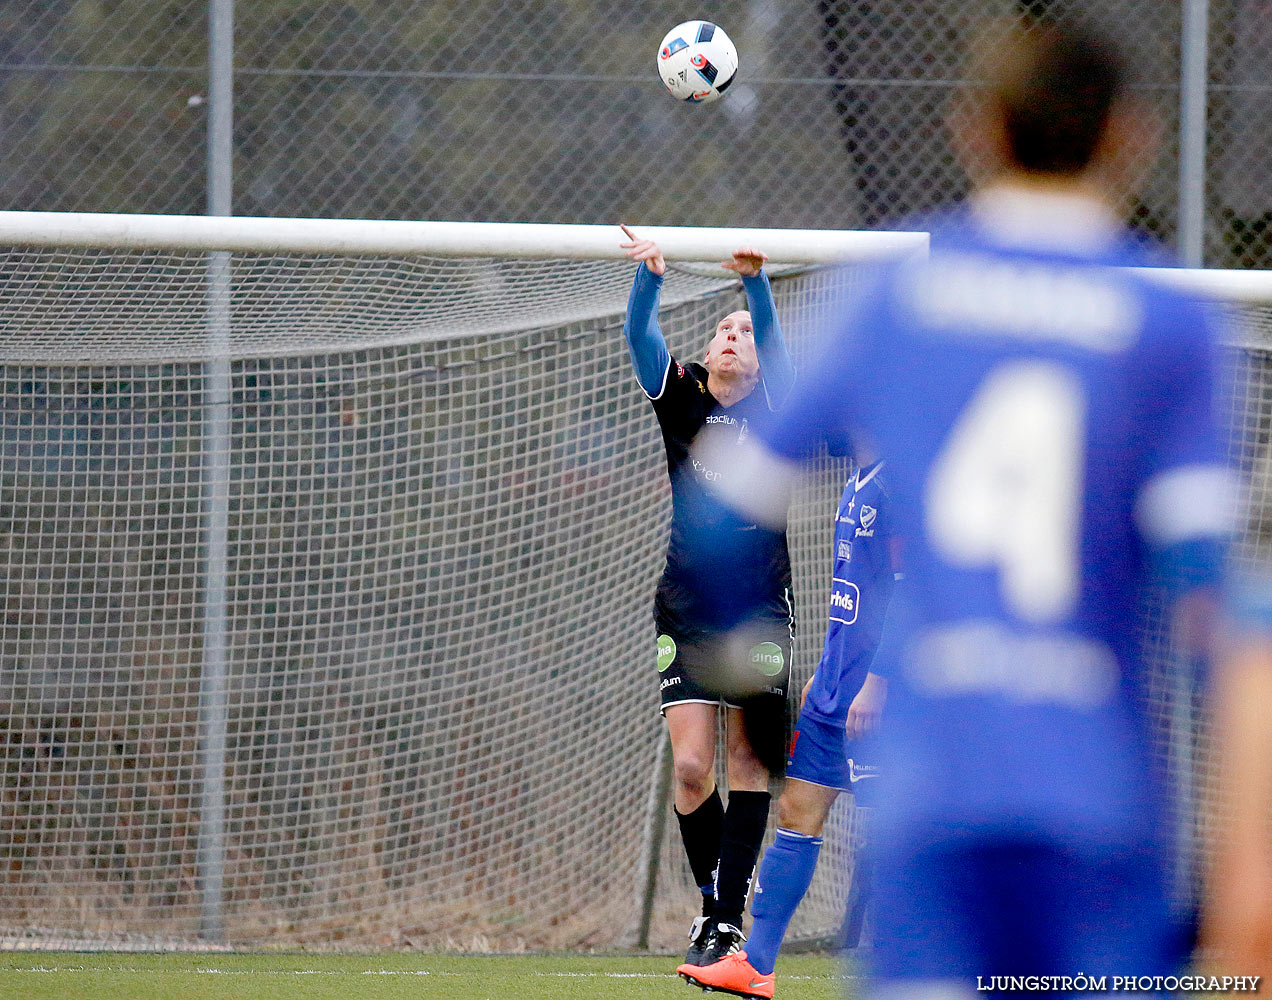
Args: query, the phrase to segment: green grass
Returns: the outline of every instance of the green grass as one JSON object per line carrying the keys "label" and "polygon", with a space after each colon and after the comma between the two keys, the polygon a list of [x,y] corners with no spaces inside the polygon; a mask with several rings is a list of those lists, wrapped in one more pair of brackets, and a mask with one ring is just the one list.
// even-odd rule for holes
{"label": "green grass", "polygon": [[[446,1000],[594,1000],[694,999],[703,995],[673,975],[676,958],[639,956],[457,956],[402,954],[340,956],[297,954],[142,954],[47,952],[10,952],[0,956],[0,997],[27,1000],[219,1000],[417,1000],[440,997]],[[793,954],[778,961],[778,996],[802,1000],[841,1000],[856,994],[855,981],[835,959]]]}

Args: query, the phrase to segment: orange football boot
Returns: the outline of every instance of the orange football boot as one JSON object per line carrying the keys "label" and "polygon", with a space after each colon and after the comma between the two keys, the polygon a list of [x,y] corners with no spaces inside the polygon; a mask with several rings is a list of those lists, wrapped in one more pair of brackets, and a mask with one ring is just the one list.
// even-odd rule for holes
{"label": "orange football boot", "polygon": [[757,972],[747,959],[746,951],[737,951],[708,966],[681,965],[676,971],[690,982],[706,990],[724,992],[747,998],[759,1000],[771,1000],[774,994],[775,974],[763,975]]}

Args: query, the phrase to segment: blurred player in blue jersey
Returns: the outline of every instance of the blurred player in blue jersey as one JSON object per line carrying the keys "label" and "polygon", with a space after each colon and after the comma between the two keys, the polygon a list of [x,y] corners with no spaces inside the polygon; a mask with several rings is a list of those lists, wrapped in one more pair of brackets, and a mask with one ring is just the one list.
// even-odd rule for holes
{"label": "blurred player in blue jersey", "polygon": [[[784,343],[761,251],[741,247],[724,266],[741,276],[751,310],[732,312],[719,321],[701,364],[677,361],[669,352],[657,322],[658,302],[666,264],[658,246],[623,228],[629,239],[622,245],[639,265],[629,300],[624,330],[639,385],[651,401],[662,432],[672,490],[672,515],[666,565],[654,596],[659,689],[672,749],[675,810],[689,863],[703,900],[702,915],[693,921],[686,961],[707,965],[737,950],[743,940],[742,913],[769,815],[769,776],[782,771],[786,738],[787,694],[794,629],[790,565],[783,516],[773,528],[735,519],[708,491],[720,470],[691,458],[688,448],[698,435],[712,439],[726,453],[745,441],[751,426],[785,400],[794,381],[794,369]],[[715,784],[717,713],[724,704],[729,802],[726,809]],[[705,581],[727,588],[732,607],[712,608],[700,600]]]}
{"label": "blurred player in blue jersey", "polygon": [[[876,460],[857,467],[847,482],[836,514],[828,623],[822,656],[805,689],[786,767],[787,782],[778,802],[778,831],[758,870],[752,906],[753,924],[745,949],[704,968],[685,964],[676,971],[695,984],[754,997],[773,997],[777,955],[790,920],[811,884],[822,843],[821,832],[839,793],[852,792],[860,806],[870,804],[872,787],[881,776],[870,760],[867,737],[877,728],[888,692],[884,668],[873,663],[899,564],[897,536],[882,475],[884,462]],[[861,859],[852,876],[864,899],[869,896],[868,863]]]}
{"label": "blurred player in blue jersey", "polygon": [[[978,82],[956,139],[983,173],[966,207],[932,224],[932,256],[883,270],[871,290],[847,308],[786,410],[756,431],[719,486],[747,517],[783,510],[791,472],[808,443],[845,427],[861,429],[887,461],[894,512],[905,540],[905,586],[896,589],[878,658],[891,664],[887,723],[880,731],[881,796],[876,818],[875,996],[911,1000],[975,996],[1014,975],[1156,975],[1177,970],[1182,948],[1168,898],[1174,832],[1164,783],[1154,764],[1142,697],[1145,672],[1138,637],[1140,591],[1154,575],[1186,581],[1190,599],[1216,582],[1230,525],[1231,485],[1216,417],[1215,342],[1206,314],[1197,303],[1119,268],[1145,258],[1118,220],[1118,174],[1143,159],[1148,135],[1127,88],[1127,67],[1113,43],[1084,23],[1004,27],[968,78]],[[699,459],[714,460],[705,441]]]}

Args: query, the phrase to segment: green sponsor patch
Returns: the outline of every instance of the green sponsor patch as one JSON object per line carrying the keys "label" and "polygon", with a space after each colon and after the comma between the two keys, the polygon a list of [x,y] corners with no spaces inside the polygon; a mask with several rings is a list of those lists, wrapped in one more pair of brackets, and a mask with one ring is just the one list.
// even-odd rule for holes
{"label": "green sponsor patch", "polygon": [[749,655],[750,662],[758,671],[767,676],[776,676],[783,671],[785,664],[782,648],[778,644],[771,642],[764,642],[751,648]]}
{"label": "green sponsor patch", "polygon": [[657,667],[659,672],[665,671],[674,661],[677,651],[676,642],[668,635],[664,634],[657,637]]}

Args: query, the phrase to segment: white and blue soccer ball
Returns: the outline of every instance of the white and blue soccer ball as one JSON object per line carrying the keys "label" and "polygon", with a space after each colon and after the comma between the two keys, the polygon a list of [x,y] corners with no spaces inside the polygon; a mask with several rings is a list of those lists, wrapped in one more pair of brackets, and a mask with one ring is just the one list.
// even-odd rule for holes
{"label": "white and blue soccer ball", "polygon": [[660,44],[657,60],[659,76],[674,97],[688,102],[705,103],[717,100],[734,80],[738,67],[738,55],[734,43],[720,27],[708,21],[692,20],[678,25],[669,31]]}

